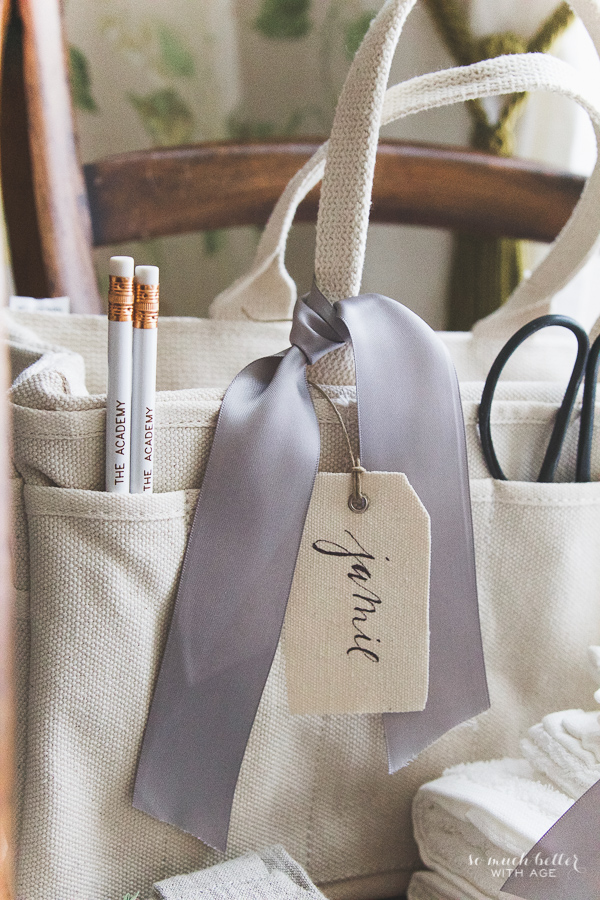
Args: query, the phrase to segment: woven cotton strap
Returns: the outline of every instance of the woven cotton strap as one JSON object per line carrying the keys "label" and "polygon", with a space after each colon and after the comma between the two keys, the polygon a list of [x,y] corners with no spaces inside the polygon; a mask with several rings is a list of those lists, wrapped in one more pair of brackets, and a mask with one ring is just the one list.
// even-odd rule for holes
{"label": "woven cotton strap", "polygon": [[[378,126],[426,109],[475,98],[526,90],[544,90],[562,93],[580,103],[591,117],[598,141],[600,116],[600,93],[573,69],[553,57],[539,54],[507,56],[419,77],[395,86],[386,92]],[[252,269],[214,301],[210,315],[220,318],[244,318],[245,313],[257,319],[285,318],[290,315],[295,298],[295,286],[285,268],[284,255],[287,237],[297,206],[322,176],[331,139],[317,152],[290,182],[275,208],[261,240]],[[572,218],[554,244],[548,256],[528,280],[520,285],[502,309],[475,327],[478,334],[502,339],[526,321],[551,310],[551,299],[583,265],[597,244],[600,231],[600,203],[596,201],[600,188],[600,173],[596,168]],[[328,246],[328,266],[339,272],[348,264],[349,247],[355,264],[351,268],[360,287],[373,169],[366,189],[367,205],[354,199],[354,215],[350,215],[347,187],[351,179],[349,172],[342,179],[339,196],[334,204],[323,196],[320,212],[318,243],[324,230],[330,239],[319,247]],[[597,0],[579,0],[579,5],[586,7],[586,23],[597,39],[600,34],[600,14]],[[330,269],[322,267],[316,273],[322,279]],[[364,187],[366,164],[361,171]],[[334,212],[327,211],[331,202]]]}
{"label": "woven cotton strap", "polygon": [[[379,129],[385,91],[394,51],[405,19],[416,0],[388,0],[374,21],[358,51],[349,72],[337,107],[329,143],[328,158],[323,181],[318,220],[315,274],[321,288],[332,301],[359,293],[365,252],[371,194]],[[552,256],[536,279],[534,288],[523,287],[531,302],[543,302],[550,291],[559,290],[572,275],[574,258],[587,258],[590,244],[598,237],[597,217],[590,222],[588,218],[597,204],[588,190],[568,229],[569,240],[557,243]],[[600,47],[600,5],[598,0],[580,0],[572,5],[581,15],[596,45]],[[543,74],[535,72],[530,89],[544,88]],[[436,93],[435,75],[431,90]],[[567,80],[566,93],[570,92]]]}

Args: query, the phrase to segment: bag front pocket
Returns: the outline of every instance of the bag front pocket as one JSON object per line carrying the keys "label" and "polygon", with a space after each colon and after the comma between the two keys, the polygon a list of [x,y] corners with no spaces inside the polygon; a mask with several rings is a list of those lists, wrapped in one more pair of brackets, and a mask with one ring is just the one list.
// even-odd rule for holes
{"label": "bag front pocket", "polygon": [[[600,641],[600,483],[538,483],[484,479],[471,482],[479,603],[485,656],[489,677],[491,710],[483,716],[495,720],[508,746],[516,748],[527,729],[553,710],[576,707],[593,708],[594,683],[587,667],[587,647]],[[498,744],[497,756],[506,750]]]}
{"label": "bag front pocket", "polygon": [[167,631],[189,529],[198,493],[194,490],[152,495],[123,495],[35,486],[25,487],[31,562],[31,662],[28,725],[28,753],[21,849],[18,866],[18,894],[32,900],[54,900],[81,895],[91,900],[122,895],[127,890],[150,892],[152,882],[171,874],[213,864],[219,856],[196,840],[135,810],[131,805],[134,775],[149,704]]}
{"label": "bag front pocket", "polygon": [[[31,665],[27,769],[23,824],[17,879],[19,895],[31,900],[57,900],[77,896],[100,900],[132,890],[148,897],[156,880],[215,864],[224,857],[200,841],[131,807],[140,746],[169,624],[190,527],[198,497],[198,490],[132,495],[30,485],[24,489],[31,555]],[[311,823],[313,775],[322,722],[288,715],[282,654],[278,651],[260,704],[236,790],[227,856],[231,857],[281,841],[304,864]]]}

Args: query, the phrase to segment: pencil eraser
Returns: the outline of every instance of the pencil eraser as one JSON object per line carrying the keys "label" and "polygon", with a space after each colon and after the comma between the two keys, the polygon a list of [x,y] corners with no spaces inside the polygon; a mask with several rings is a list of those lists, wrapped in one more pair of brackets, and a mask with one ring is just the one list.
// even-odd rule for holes
{"label": "pencil eraser", "polygon": [[155,266],[139,265],[135,267],[135,276],[138,284],[153,286],[159,284],[159,268]]}
{"label": "pencil eraser", "polygon": [[129,256],[113,256],[110,258],[109,269],[109,274],[112,276],[133,278],[134,274],[134,259]]}

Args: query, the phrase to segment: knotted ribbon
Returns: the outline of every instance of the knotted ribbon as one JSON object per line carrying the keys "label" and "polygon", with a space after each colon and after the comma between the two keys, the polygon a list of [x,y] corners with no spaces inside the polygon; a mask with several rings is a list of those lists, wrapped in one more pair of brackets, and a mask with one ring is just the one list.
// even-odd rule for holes
{"label": "knotted ribbon", "polygon": [[355,360],[361,462],[368,471],[404,472],[430,514],[432,534],[430,605],[430,688],[426,709],[420,712],[384,715],[390,772],[395,771],[453,726],[489,707],[479,625],[465,438],[458,381],[447,351],[432,329],[403,305],[379,295],[362,295],[330,304],[315,286],[311,293],[296,303],[288,350],[250,363],[233,381],[224,397],[186,551],[173,616],[143,740],[134,793],[134,807],[188,831],[216,849],[225,850],[235,788],[248,739],[279,640],[307,510],[319,462],[320,442],[319,427],[307,385],[306,366],[351,341]]}

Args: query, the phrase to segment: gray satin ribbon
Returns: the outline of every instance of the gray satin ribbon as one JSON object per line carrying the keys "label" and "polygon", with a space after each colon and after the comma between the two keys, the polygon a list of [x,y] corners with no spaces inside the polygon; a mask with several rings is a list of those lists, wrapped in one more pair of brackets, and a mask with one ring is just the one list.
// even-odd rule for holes
{"label": "gray satin ribbon", "polygon": [[250,732],[279,640],[301,537],[319,460],[320,432],[306,380],[306,366],[351,340],[355,358],[361,461],[367,470],[404,472],[430,513],[432,530],[430,611],[431,647],[429,700],[423,712],[385,715],[385,725],[390,771],[395,771],[452,727],[489,707],[479,624],[464,426],[457,378],[444,344],[423,321],[396,301],[377,295],[363,295],[330,304],[314,286],[310,294],[296,304],[290,339],[292,346],[285,352],[253,362],[234,379],[224,398],[186,552],[173,617],[142,745],[134,793],[134,807],[190,832],[214,848],[225,850],[234,791]]}
{"label": "gray satin ribbon", "polygon": [[[500,890],[505,893],[528,900],[600,900],[600,781],[584,793],[527,854],[528,864],[517,867],[523,874],[512,874]],[[534,869],[553,869],[553,876],[540,877],[529,874]]]}

